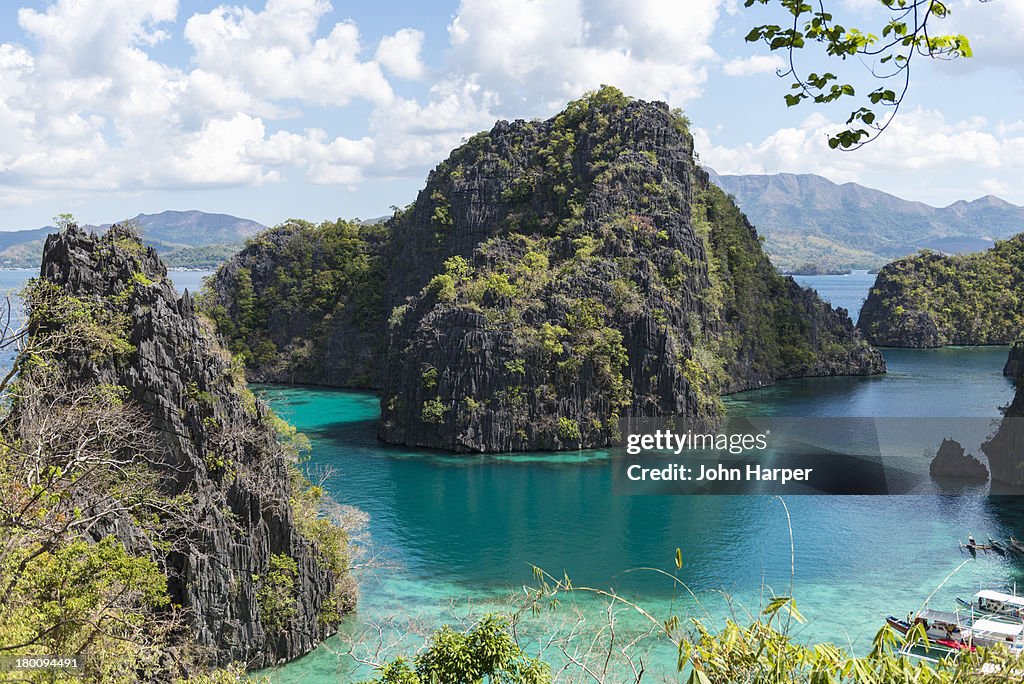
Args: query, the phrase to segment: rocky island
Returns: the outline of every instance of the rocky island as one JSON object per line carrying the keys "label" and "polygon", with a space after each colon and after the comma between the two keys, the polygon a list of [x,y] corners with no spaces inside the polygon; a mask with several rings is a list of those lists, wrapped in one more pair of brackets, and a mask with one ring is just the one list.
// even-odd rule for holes
{"label": "rocky island", "polygon": [[[57,653],[86,652],[85,673],[93,680],[197,678],[215,666],[265,667],[305,654],[333,632],[356,598],[348,570],[346,533],[318,513],[320,491],[302,476],[287,442],[288,430],[247,388],[244,373],[197,314],[190,294],[177,295],[157,254],[128,229],[117,225],[101,237],[70,226],[46,240],[40,275],[24,292],[29,319],[24,352],[17,358],[18,381],[9,387],[12,408],[2,424],[4,473],[23,473],[37,488],[27,490],[2,481],[4,517],[17,542],[2,554],[6,590],[2,623],[22,625],[20,639]],[[50,582],[73,585],[75,594],[48,594]]]}
{"label": "rocky island", "polygon": [[769,385],[785,377],[883,373],[883,358],[858,335],[845,310],[836,310],[773,269],[751,224],[696,163],[686,118],[662,104],[629,99],[613,88],[604,88],[575,102],[550,120],[502,122],[470,139],[432,172],[415,202],[381,227],[339,221],[318,226],[292,221],[259,237],[219,271],[203,303],[232,348],[260,379],[380,389],[382,409],[379,433],[384,441],[459,451],[551,450],[601,446],[616,440],[620,416],[680,416],[699,424],[721,417],[720,394]]}
{"label": "rocky island", "polygon": [[1010,404],[1005,408],[1004,417],[995,433],[981,446],[988,458],[993,481],[997,481],[1015,487],[1024,487],[1024,365],[1020,362],[1024,354],[1024,343],[1017,341],[1010,350],[1004,373],[1013,379],[1015,386],[1015,394]]}
{"label": "rocky island", "polygon": [[1014,342],[1024,329],[1024,316],[1021,312],[1020,299],[1024,291],[1024,234],[997,243],[988,251],[965,255],[945,255],[933,252],[925,252],[893,261],[881,269],[861,311],[858,326],[872,344],[897,347],[926,348],[950,345],[975,345],[1008,344]]}
{"label": "rocky island", "polygon": [[928,469],[932,478],[946,478],[973,481],[986,481],[988,477],[988,468],[973,455],[965,452],[964,448],[956,441],[944,438]]}

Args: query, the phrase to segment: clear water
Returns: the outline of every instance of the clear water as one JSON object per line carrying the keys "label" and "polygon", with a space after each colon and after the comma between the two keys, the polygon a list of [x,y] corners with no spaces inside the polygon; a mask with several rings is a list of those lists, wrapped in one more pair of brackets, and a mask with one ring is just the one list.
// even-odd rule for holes
{"label": "clear water", "polygon": [[[372,549],[388,566],[360,573],[361,597],[358,613],[344,625],[343,632],[307,656],[271,674],[277,682],[353,682],[367,670],[355,671],[343,635],[366,636],[365,627],[394,619],[391,632],[408,635],[407,646],[418,647],[421,634],[468,611],[504,610],[510,592],[533,582],[532,565],[557,575],[568,572],[576,584],[613,589],[637,600],[659,617],[701,615],[701,609],[661,575],[631,570],[648,566],[672,571],[675,548],[683,550],[683,569],[678,573],[716,620],[730,614],[721,590],[735,598],[734,608],[755,610],[763,587],[788,594],[790,579],[789,534],[785,512],[777,498],[756,496],[628,497],[613,494],[609,461],[599,452],[497,456],[458,456],[382,445],[374,437],[378,403],[375,394],[313,388],[263,387],[260,392],[313,440],[310,468],[333,467],[337,474],[327,483],[334,496],[369,513]],[[981,538],[1024,533],[1024,504],[1014,497],[932,496],[789,497],[795,547],[795,596],[809,623],[799,628],[800,638],[832,641],[864,651],[887,614],[914,611],[966,557],[957,546],[969,531]],[[1009,402],[1013,390],[1001,373],[1005,348],[953,348],[937,350],[884,350],[890,373],[882,377],[796,380],[726,398],[731,412],[752,415],[880,416],[998,416],[998,407]],[[1011,559],[979,555],[936,592],[931,605],[943,608],[980,587],[1024,585],[1024,567]],[[874,278],[862,272],[844,276],[797,277],[855,316]],[[675,655],[672,649],[655,641],[647,672],[671,673]],[[16,292],[34,272],[0,270],[0,291]],[[177,288],[197,291],[205,272],[171,272]],[[600,619],[601,601],[580,594],[575,607],[591,620]],[[557,613],[543,616],[544,623],[574,616],[567,600]],[[641,629],[644,621],[628,613],[620,617],[626,627]],[[525,625],[527,637],[549,629],[538,621]]]}
{"label": "clear water", "polygon": [[[674,610],[683,617],[701,614],[692,599],[682,598],[665,576],[629,570],[651,566],[672,571],[674,549],[681,548],[684,564],[679,574],[717,620],[730,611],[719,591],[727,592],[742,605],[755,610],[762,586],[786,594],[790,580],[789,534],[785,512],[777,498],[757,496],[628,497],[613,494],[610,464],[600,452],[506,456],[459,456],[383,445],[374,438],[378,403],[374,394],[306,388],[264,387],[261,393],[313,440],[312,465],[337,470],[328,486],[338,499],[368,512],[374,549],[394,566],[363,575],[360,609],[344,630],[359,634],[362,626],[398,617],[395,630],[425,631],[467,610],[499,609],[509,592],[532,582],[531,565],[558,576],[567,571],[577,585],[614,589],[641,602],[661,618]],[[800,638],[828,640],[864,651],[888,613],[903,615],[917,608],[966,557],[957,545],[970,531],[981,539],[1022,533],[1024,508],[1015,497],[929,496],[789,497],[795,546],[795,595],[808,623],[800,628]],[[885,377],[797,380],[727,398],[730,410],[750,415],[889,416],[997,416],[1013,390],[1001,374],[1006,348],[884,351],[890,370]],[[1007,587],[1024,578],[1021,567],[1011,559],[983,555],[970,562],[936,593],[930,605],[950,608],[954,597],[973,593],[980,586]],[[330,682],[355,680],[340,637],[273,674],[281,682]],[[835,303],[856,310],[872,278],[856,275],[804,277]],[[673,650],[655,646],[648,672],[672,672]],[[580,611],[598,621],[601,602],[580,595]]]}

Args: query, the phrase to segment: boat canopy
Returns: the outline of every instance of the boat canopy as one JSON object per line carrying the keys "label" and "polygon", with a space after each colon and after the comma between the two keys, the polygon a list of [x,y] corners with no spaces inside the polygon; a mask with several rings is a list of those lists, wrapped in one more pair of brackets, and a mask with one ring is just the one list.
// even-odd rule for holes
{"label": "boat canopy", "polygon": [[973,623],[971,630],[974,634],[981,633],[995,635],[1011,638],[1019,638],[1024,631],[1024,624],[1020,623],[1010,623],[987,619],[979,619]]}
{"label": "boat canopy", "polygon": [[979,600],[983,599],[987,601],[992,601],[999,602],[1021,608],[1024,608],[1024,597],[1012,595],[990,590],[981,590],[974,597]]}
{"label": "boat canopy", "polygon": [[939,623],[957,625],[960,623],[960,616],[956,613],[951,611],[937,610],[928,608],[921,611],[916,617],[926,620],[932,623]]}

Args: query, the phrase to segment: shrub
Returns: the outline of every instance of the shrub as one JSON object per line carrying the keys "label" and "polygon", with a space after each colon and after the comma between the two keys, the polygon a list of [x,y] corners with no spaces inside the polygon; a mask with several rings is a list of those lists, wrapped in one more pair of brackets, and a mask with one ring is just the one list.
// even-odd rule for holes
{"label": "shrub", "polygon": [[296,594],[296,583],[298,572],[296,561],[285,553],[270,556],[268,571],[257,591],[257,604],[259,608],[260,622],[268,633],[281,633],[297,615]]}
{"label": "shrub", "polygon": [[563,416],[558,419],[558,435],[561,440],[565,442],[578,442],[581,438],[581,432],[577,422],[569,418]]}
{"label": "shrub", "polygon": [[439,396],[435,398],[425,401],[422,405],[421,416],[422,421],[431,424],[444,424],[446,415],[448,408]]}

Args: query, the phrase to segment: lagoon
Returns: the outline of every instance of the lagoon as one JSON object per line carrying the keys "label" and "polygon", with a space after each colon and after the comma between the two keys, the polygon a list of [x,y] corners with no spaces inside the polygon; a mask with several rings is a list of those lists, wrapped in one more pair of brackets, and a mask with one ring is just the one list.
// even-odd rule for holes
{"label": "lagoon", "polygon": [[[682,617],[704,614],[690,597],[682,597],[664,576],[633,570],[648,566],[674,572],[674,549],[680,548],[684,565],[678,573],[716,621],[744,607],[755,610],[764,586],[787,594],[790,580],[789,529],[781,502],[770,496],[627,496],[614,493],[610,459],[600,451],[489,456],[454,455],[385,445],[376,440],[377,397],[372,393],[311,388],[262,386],[257,390],[312,440],[310,468],[337,471],[326,484],[337,499],[369,513],[369,545],[384,567],[361,572],[361,604],[342,632],[309,655],[272,673],[275,682],[349,682],[370,673],[347,657],[344,633],[362,639],[368,626],[389,622],[390,633],[415,649],[424,633],[469,612],[506,609],[509,593],[534,582],[532,566],[599,588],[612,588],[665,616],[673,610]],[[935,593],[931,606],[950,609],[954,598],[986,587],[1011,589],[1024,582],[1024,567],[1013,559],[982,555],[971,561],[957,546],[969,532],[982,539],[1024,532],[1024,503],[1017,497],[927,495],[909,496],[794,496],[786,499],[793,526],[795,553],[794,595],[808,622],[800,627],[799,638],[832,641],[864,652],[887,614],[903,615],[916,609],[962,561],[970,561]],[[923,350],[884,349],[889,373],[876,378],[816,378],[790,381],[725,398],[732,415],[996,418],[1012,397],[1011,383],[1001,375],[1005,347]],[[848,275],[797,277],[834,303],[856,313],[875,278],[863,271]],[[649,674],[671,674],[675,653],[662,642],[650,653]],[[15,291],[36,273],[29,271],[0,271],[0,290]],[[208,272],[171,272],[174,283],[195,293]],[[578,608],[594,620],[603,604],[582,595]],[[644,626],[634,615],[619,618],[637,631]],[[576,615],[567,608],[546,621]]]}
{"label": "lagoon", "polygon": [[[456,455],[385,445],[376,440],[377,397],[371,393],[290,387],[261,387],[260,393],[312,440],[311,468],[335,470],[327,485],[335,497],[368,513],[372,549],[390,566],[362,573],[360,609],[342,631],[365,639],[367,626],[387,623],[387,631],[416,648],[421,634],[468,611],[501,610],[509,593],[534,583],[534,565],[558,577],[567,572],[576,584],[615,590],[666,616],[673,610],[683,618],[703,614],[698,604],[661,575],[636,568],[653,567],[675,572],[674,549],[681,549],[683,564],[678,573],[714,620],[757,606],[765,587],[788,593],[791,563],[787,513],[778,499],[770,496],[627,496],[614,493],[611,460],[601,451],[550,454]],[[887,615],[914,612],[937,587],[930,606],[951,609],[955,596],[968,596],[981,586],[1011,588],[1024,577],[1024,567],[1010,558],[983,555],[972,561],[957,545],[966,535],[1004,537],[1024,529],[1024,506],[1018,497],[929,494],[909,496],[794,496],[786,499],[795,549],[794,595],[808,623],[799,627],[798,638],[831,641],[864,652]],[[883,377],[794,380],[725,398],[730,412],[746,415],[894,417],[907,416],[994,418],[1013,395],[1010,382],[1001,375],[1005,347],[883,351],[890,371]],[[308,656],[279,669],[272,677],[279,682],[334,682],[355,680],[344,637],[335,637]],[[798,277],[838,305],[858,309],[873,275]],[[672,671],[675,652],[661,644],[649,655],[651,680]],[[600,618],[600,602],[581,596],[579,613],[592,621]],[[625,615],[621,619],[639,631],[643,622]],[[574,614],[566,607],[550,621]],[[967,560],[951,580],[943,580]]]}

